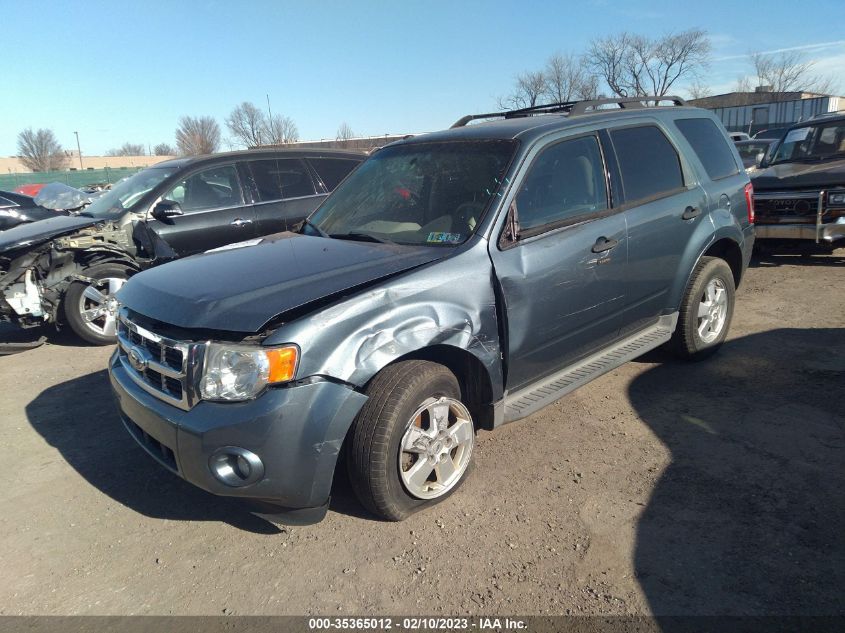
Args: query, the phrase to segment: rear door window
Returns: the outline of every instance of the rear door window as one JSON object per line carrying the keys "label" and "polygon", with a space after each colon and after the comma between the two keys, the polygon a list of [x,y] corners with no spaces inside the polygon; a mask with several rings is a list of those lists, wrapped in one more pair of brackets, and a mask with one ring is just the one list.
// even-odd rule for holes
{"label": "rear door window", "polygon": [[550,225],[562,225],[577,218],[608,209],[608,202],[603,163],[597,138],[592,135],[557,143],[542,151],[532,165],[522,184],[516,200],[520,230],[526,235]]}
{"label": "rear door window", "polygon": [[281,199],[315,195],[314,185],[305,165],[300,159],[263,159],[248,162],[260,202],[276,201]]}
{"label": "rear door window", "polygon": [[683,188],[684,181],[679,157],[674,147],[659,128],[653,125],[641,126],[609,130],[616,156],[618,161],[626,203],[661,197]]}
{"label": "rear door window", "polygon": [[718,180],[739,173],[737,166],[725,135],[712,120],[705,118],[692,118],[690,119],[677,119],[675,124],[694,150],[711,180]]}
{"label": "rear door window", "polygon": [[324,184],[329,192],[334,190],[337,186],[359,163],[359,161],[349,159],[331,158],[310,158],[309,161]]}

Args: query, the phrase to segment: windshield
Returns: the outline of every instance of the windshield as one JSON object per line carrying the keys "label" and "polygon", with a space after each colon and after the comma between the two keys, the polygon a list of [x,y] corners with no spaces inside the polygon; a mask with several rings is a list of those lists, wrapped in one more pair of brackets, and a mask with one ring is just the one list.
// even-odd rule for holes
{"label": "windshield", "polygon": [[92,202],[90,206],[85,209],[83,215],[100,218],[104,218],[119,215],[134,204],[144,195],[176,171],[176,167],[152,167],[143,170],[132,176],[115,184],[109,191]]}
{"label": "windshield", "polygon": [[379,151],[352,173],[313,215],[303,230],[341,239],[362,239],[418,245],[442,246],[463,243],[474,233],[490,202],[498,190],[516,147],[516,141],[479,141],[423,142],[385,148]]}
{"label": "windshield", "polygon": [[823,124],[811,125],[791,129],[786,135],[775,153],[772,164],[791,161],[812,160],[821,160],[838,155],[845,155],[845,121],[839,121]]}

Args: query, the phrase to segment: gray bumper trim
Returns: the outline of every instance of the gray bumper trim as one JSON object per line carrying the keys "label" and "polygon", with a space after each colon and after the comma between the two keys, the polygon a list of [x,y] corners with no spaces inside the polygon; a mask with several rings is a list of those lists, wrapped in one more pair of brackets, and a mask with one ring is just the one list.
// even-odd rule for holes
{"label": "gray bumper trim", "polygon": [[756,224],[755,229],[757,239],[789,239],[808,240],[831,243],[845,239],[845,219],[837,222],[819,225],[811,224]]}

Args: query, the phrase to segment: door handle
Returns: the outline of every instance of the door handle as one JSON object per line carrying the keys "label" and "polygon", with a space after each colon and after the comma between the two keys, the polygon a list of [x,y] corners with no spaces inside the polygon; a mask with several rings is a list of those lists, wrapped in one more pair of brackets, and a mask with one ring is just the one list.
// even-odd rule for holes
{"label": "door handle", "polygon": [[248,219],[237,218],[230,222],[230,225],[237,227],[242,227],[249,224],[252,224],[252,220]]}
{"label": "door handle", "polygon": [[688,220],[693,219],[698,216],[701,212],[700,208],[696,207],[688,206],[684,211],[681,217],[684,220]]}
{"label": "door handle", "polygon": [[603,236],[599,237],[591,249],[593,253],[599,253],[608,251],[614,248],[619,242],[615,239],[609,239]]}

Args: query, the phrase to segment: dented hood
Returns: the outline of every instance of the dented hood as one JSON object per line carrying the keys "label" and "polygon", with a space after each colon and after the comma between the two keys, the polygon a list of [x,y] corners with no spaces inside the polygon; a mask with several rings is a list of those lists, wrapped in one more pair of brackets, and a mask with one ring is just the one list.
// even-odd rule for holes
{"label": "dented hood", "polygon": [[202,328],[239,332],[257,332],[269,321],[285,312],[447,256],[453,250],[448,248],[399,246],[314,237],[284,233],[243,247],[197,255],[154,268],[133,276],[117,295],[118,300],[130,309],[154,320],[185,328]]}
{"label": "dented hood", "polygon": [[13,250],[40,243],[61,235],[69,233],[103,221],[92,217],[59,215],[54,214],[52,217],[20,225],[0,232],[0,253]]}
{"label": "dented hood", "polygon": [[792,162],[776,164],[754,173],[751,177],[755,192],[760,192],[772,190],[791,189],[825,188],[833,186],[845,186],[845,159],[816,162]]}

